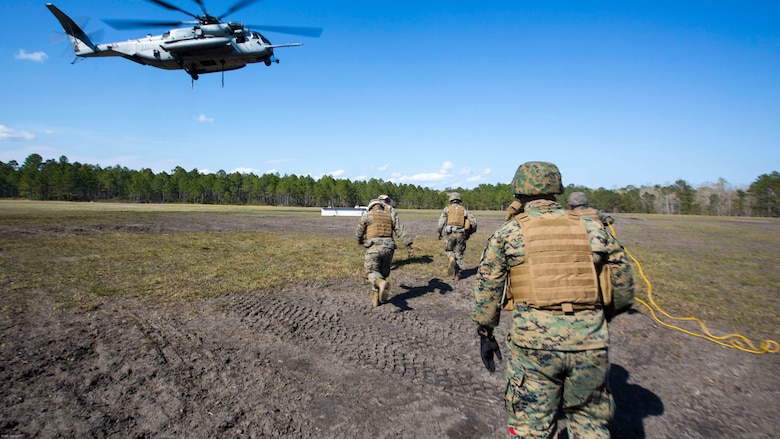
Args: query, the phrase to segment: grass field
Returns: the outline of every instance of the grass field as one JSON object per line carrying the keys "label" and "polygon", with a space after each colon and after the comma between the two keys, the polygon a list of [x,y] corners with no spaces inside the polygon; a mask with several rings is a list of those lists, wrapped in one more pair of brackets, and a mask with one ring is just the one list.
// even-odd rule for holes
{"label": "grass field", "polygon": [[[317,209],[234,206],[168,205],[0,201],[0,281],[3,311],[10,312],[23,309],[28,290],[45,290],[62,306],[89,306],[112,298],[133,297],[162,301],[177,301],[271,288],[296,282],[307,283],[362,275],[362,251],[352,235],[357,219],[338,229],[322,231],[306,229],[305,222],[326,223]],[[780,309],[780,219],[643,215],[617,218],[616,235],[639,262],[652,285],[655,301],[673,315],[701,317],[709,326],[778,340]],[[481,245],[501,220],[503,212],[475,212],[481,225],[477,236],[470,241],[467,262],[477,264]],[[435,222],[439,212],[400,210],[402,221],[412,230],[416,223]],[[440,244],[433,234],[421,235],[415,242],[417,256],[441,254]],[[409,264],[403,267],[421,280],[441,275],[433,264]],[[232,225],[249,222],[260,215],[283,224],[271,231]],[[187,228],[185,223],[196,218],[200,221],[217,221],[217,226]],[[637,272],[638,297],[647,299],[648,288]]]}

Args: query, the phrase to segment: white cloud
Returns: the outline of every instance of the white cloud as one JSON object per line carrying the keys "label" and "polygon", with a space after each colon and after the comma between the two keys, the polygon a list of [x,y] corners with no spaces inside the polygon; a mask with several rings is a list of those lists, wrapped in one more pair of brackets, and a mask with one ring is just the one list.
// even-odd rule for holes
{"label": "white cloud", "polygon": [[331,176],[337,178],[342,176],[345,174],[345,170],[341,169],[338,170],[334,171],[333,171],[328,174],[331,175]]}
{"label": "white cloud", "polygon": [[420,173],[408,176],[401,176],[399,180],[410,182],[441,182],[453,177],[453,175],[450,171],[455,165],[451,162],[448,161],[443,163],[442,167],[436,172]]}
{"label": "white cloud", "polygon": [[468,183],[469,182],[473,182],[482,181],[486,180],[486,177],[492,174],[492,169],[490,168],[485,168],[481,173],[467,178]]}
{"label": "white cloud", "polygon": [[390,167],[388,166],[390,165],[386,164],[376,169],[379,171],[385,171]]}
{"label": "white cloud", "polygon": [[45,62],[48,56],[45,52],[39,52],[27,53],[24,49],[20,49],[18,53],[14,57],[15,59],[31,61],[41,63]]}
{"label": "white cloud", "polygon": [[16,130],[10,128],[0,124],[0,141],[9,140],[31,140],[35,139],[35,136],[29,132]]}
{"label": "white cloud", "polygon": [[207,117],[205,114],[202,114],[198,116],[197,120],[202,123],[212,123],[214,122],[214,118]]}
{"label": "white cloud", "polygon": [[435,172],[431,173],[422,173],[416,174],[409,176],[402,177],[402,180],[408,181],[425,182],[431,182],[442,181],[452,176],[453,175],[443,174],[439,172]]}

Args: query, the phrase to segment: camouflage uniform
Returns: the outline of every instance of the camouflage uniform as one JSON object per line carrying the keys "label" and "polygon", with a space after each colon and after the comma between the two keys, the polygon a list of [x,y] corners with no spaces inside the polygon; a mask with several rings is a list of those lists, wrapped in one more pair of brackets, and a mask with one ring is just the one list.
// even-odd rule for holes
{"label": "camouflage uniform", "polygon": [[[445,254],[449,261],[450,265],[448,274],[456,276],[463,266],[463,260],[466,247],[466,242],[472,234],[476,232],[477,228],[477,221],[473,214],[460,205],[461,199],[460,194],[456,193],[451,193],[450,198],[451,204],[442,210],[438,223],[438,235],[440,239],[444,239],[444,244]],[[467,231],[463,226],[447,225],[450,209],[456,206],[464,208],[464,218],[470,222],[470,227]]]}
{"label": "camouflage uniform", "polygon": [[[609,438],[607,424],[614,412],[614,404],[607,382],[609,367],[608,349],[609,337],[605,314],[601,307],[568,312],[535,309],[524,303],[517,303],[512,315],[512,325],[506,342],[510,354],[506,371],[507,383],[505,397],[509,431],[512,436],[528,438],[551,438],[555,433],[559,409],[567,419],[570,438]],[[521,226],[516,218],[501,226],[488,240],[478,270],[473,319],[479,325],[480,335],[492,337],[492,331],[499,323],[504,291],[510,268],[524,262],[526,253]],[[597,222],[590,219],[583,219],[595,261],[609,263],[613,271],[613,289],[633,290],[631,267],[620,243]],[[526,215],[542,218],[561,218],[567,211],[550,198],[530,197],[522,204]],[[556,187],[544,189],[544,183],[524,182],[522,178],[514,183],[542,185],[543,194],[560,193]]]}
{"label": "camouflage uniform", "polygon": [[575,213],[581,216],[588,217],[601,222],[606,226],[614,223],[614,219],[602,210],[589,207],[589,201],[587,195],[582,192],[573,192],[568,196],[567,201],[571,210]]}
{"label": "camouflage uniform", "polygon": [[[397,214],[389,211],[390,207],[376,199],[369,203],[367,212],[361,217],[356,230],[356,236],[359,244],[365,246],[364,267],[366,281],[371,284],[374,297],[374,306],[378,306],[379,302],[386,300],[383,294],[387,287],[387,279],[390,275],[392,259],[396,248],[396,244],[392,236],[393,233],[401,239],[402,229],[400,223],[397,219]],[[373,221],[375,212],[389,212],[391,216],[392,232],[390,236],[367,238],[367,230]],[[404,241],[407,248],[411,249],[413,244],[410,237],[404,233]]]}

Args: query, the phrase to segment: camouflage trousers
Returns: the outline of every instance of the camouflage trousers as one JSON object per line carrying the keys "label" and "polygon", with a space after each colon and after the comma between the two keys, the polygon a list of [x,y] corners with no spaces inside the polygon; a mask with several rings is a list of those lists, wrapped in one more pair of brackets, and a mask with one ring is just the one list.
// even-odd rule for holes
{"label": "camouflage trousers", "polygon": [[463,268],[463,260],[466,247],[467,236],[465,232],[461,231],[456,231],[444,234],[445,254],[447,258],[454,257],[459,267]]}
{"label": "camouflage trousers", "polygon": [[374,282],[378,279],[385,279],[389,277],[391,269],[391,265],[394,253],[394,249],[381,245],[373,245],[366,249],[364,259],[364,269],[366,273],[366,280],[372,285],[372,289],[375,289]]}
{"label": "camouflage trousers", "polygon": [[609,361],[607,349],[565,352],[528,349],[516,346],[510,341],[508,345],[510,353],[507,369],[507,383],[505,400],[510,436],[525,438],[555,438],[559,414],[565,417],[567,423],[568,437],[572,439],[610,438],[607,424],[614,414],[614,402],[608,386]]}

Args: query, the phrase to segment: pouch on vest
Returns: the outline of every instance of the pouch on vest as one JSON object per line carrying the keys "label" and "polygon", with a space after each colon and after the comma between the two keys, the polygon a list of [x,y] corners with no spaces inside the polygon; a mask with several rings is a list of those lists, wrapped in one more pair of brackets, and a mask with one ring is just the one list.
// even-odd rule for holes
{"label": "pouch on vest", "polygon": [[601,293],[603,304],[605,308],[609,308],[612,304],[613,299],[612,278],[612,272],[610,264],[604,264],[601,268],[599,274],[599,288]]}

